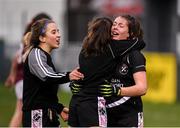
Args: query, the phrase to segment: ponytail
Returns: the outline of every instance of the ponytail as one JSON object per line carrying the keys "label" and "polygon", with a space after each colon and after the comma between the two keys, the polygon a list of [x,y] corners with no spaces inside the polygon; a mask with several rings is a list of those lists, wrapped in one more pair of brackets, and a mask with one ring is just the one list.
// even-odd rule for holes
{"label": "ponytail", "polygon": [[22,56],[23,61],[24,63],[29,53],[33,47],[33,44],[29,41],[31,40],[32,32],[27,32],[23,37],[22,41],[23,41],[24,46],[23,57]]}

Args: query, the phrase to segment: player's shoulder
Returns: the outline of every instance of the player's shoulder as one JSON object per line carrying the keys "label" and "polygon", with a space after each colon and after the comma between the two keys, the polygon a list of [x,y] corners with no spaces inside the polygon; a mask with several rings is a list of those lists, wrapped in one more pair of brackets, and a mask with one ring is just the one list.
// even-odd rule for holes
{"label": "player's shoulder", "polygon": [[128,56],[128,59],[130,63],[141,63],[139,62],[145,63],[146,61],[146,59],[142,52],[138,50],[133,50],[135,51],[131,51]]}
{"label": "player's shoulder", "polygon": [[138,57],[142,58],[143,57],[144,59],[144,56],[142,52],[138,50],[134,50],[130,52],[129,55],[130,58],[140,58]]}
{"label": "player's shoulder", "polygon": [[33,48],[32,48],[29,54],[29,55],[33,57],[34,56],[40,56],[45,55],[45,52],[41,49],[37,47]]}

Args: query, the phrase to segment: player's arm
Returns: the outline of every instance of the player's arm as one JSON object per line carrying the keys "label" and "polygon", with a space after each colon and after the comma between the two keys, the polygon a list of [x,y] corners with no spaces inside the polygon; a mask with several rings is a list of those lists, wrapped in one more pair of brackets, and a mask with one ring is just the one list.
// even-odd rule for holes
{"label": "player's arm", "polygon": [[30,72],[36,76],[43,81],[46,82],[57,84],[60,84],[69,82],[71,80],[75,80],[79,79],[76,77],[78,76],[76,70],[76,69],[71,72],[72,73],[68,72],[62,72],[56,73],[58,72],[54,71],[53,67],[49,66],[47,63],[47,57],[41,50],[37,49],[33,49],[33,50],[31,53],[30,51],[28,63],[30,70]]}
{"label": "player's arm", "polygon": [[7,79],[6,78],[5,85],[6,87],[10,87],[15,85],[16,74],[17,72],[18,59],[18,55],[16,54],[12,61],[10,72]]}
{"label": "player's arm", "polygon": [[99,88],[100,86],[99,90],[101,95],[107,97],[114,95],[119,96],[140,96],[146,94],[147,90],[147,81],[146,76],[145,61],[146,61],[144,56],[143,55],[143,54],[138,51],[133,51],[129,56],[129,61],[132,68],[133,66],[132,70],[134,82],[136,84],[124,87],[117,87],[109,84],[105,85],[100,85]]}
{"label": "player's arm", "polygon": [[134,82],[135,80],[135,85],[128,87],[121,87],[120,91],[120,95],[123,96],[138,96],[145,95],[147,91],[147,85],[146,72],[144,71],[139,71],[141,72],[137,72],[133,74]]}
{"label": "player's arm", "polygon": [[134,39],[136,40],[112,40],[112,43],[111,41],[109,48],[110,46],[111,53],[112,53],[114,58],[120,56],[121,56],[132,50],[136,50],[141,49],[145,47],[145,42],[142,40]]}
{"label": "player's arm", "polygon": [[125,96],[140,96],[146,94],[147,90],[147,83],[146,70],[145,66],[146,64],[146,60],[143,54],[139,51],[134,51],[129,54],[129,64],[131,65],[132,69],[133,76],[134,82],[135,84],[131,86],[126,87],[122,87],[120,90],[120,95]]}

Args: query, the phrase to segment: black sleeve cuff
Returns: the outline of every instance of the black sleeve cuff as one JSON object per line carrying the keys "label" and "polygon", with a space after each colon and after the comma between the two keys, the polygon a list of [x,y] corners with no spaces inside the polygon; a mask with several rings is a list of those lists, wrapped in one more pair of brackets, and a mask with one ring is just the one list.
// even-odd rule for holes
{"label": "black sleeve cuff", "polygon": [[59,102],[57,108],[57,112],[59,115],[62,111],[64,107],[64,105],[60,103]]}

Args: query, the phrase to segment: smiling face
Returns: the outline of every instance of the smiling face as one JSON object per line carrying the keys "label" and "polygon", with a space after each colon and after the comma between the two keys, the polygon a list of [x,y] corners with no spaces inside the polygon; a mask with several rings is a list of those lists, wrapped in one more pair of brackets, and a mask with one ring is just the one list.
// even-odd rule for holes
{"label": "smiling face", "polygon": [[41,47],[43,44],[43,46],[46,50],[47,51],[51,51],[51,50],[59,47],[60,43],[60,36],[59,29],[58,29],[56,24],[54,23],[49,23],[46,28],[46,31],[44,36],[40,39],[41,41]]}
{"label": "smiling face", "polygon": [[112,39],[117,40],[124,40],[128,39],[129,35],[128,21],[124,18],[120,16],[118,17],[114,20],[111,30],[111,33]]}

